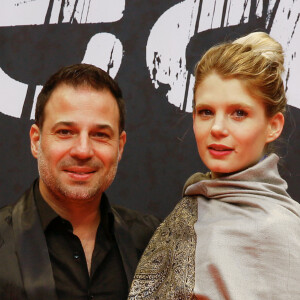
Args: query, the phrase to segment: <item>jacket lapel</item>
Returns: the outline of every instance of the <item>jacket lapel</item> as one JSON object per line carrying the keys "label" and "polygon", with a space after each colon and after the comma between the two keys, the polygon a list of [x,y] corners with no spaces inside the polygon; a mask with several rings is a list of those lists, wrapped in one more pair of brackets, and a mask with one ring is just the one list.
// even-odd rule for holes
{"label": "jacket lapel", "polygon": [[14,207],[12,217],[14,234],[15,234],[16,251],[19,262],[25,290],[29,300],[57,300],[57,298],[51,265],[46,242],[34,200],[33,193],[33,188],[31,188],[18,202]]}
{"label": "jacket lapel", "polygon": [[126,224],[116,210],[112,208],[113,213],[115,222],[114,224],[115,236],[119,249],[122,259],[124,268],[126,273],[128,284],[129,289],[138,263],[138,258],[137,251],[134,246],[134,244],[129,232],[128,228]]}

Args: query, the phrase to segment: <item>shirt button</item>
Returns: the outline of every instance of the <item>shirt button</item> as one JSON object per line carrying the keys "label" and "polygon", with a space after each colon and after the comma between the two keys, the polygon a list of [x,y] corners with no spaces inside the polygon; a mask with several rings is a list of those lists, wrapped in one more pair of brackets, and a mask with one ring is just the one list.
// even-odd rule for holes
{"label": "shirt button", "polygon": [[75,260],[77,260],[81,257],[80,256],[78,252],[74,252],[73,256]]}

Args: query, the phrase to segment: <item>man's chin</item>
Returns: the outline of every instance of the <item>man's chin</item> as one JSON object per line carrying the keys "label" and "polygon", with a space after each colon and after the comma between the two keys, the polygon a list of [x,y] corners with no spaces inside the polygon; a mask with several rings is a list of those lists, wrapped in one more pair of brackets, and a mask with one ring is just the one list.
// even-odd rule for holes
{"label": "man's chin", "polygon": [[79,183],[75,186],[61,187],[60,192],[62,196],[62,198],[66,199],[71,202],[86,202],[90,200],[92,200],[96,198],[101,197],[102,191],[98,186],[94,188],[87,187],[84,183],[80,184]]}

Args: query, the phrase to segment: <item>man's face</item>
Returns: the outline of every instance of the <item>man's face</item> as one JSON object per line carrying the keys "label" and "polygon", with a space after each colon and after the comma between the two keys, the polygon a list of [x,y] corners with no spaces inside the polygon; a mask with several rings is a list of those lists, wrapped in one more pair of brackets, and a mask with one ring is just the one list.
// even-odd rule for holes
{"label": "man's face", "polygon": [[60,84],[53,92],[45,107],[43,129],[33,125],[30,132],[32,155],[37,158],[40,177],[40,189],[44,199],[64,201],[88,201],[100,198],[103,191],[107,189],[115,177],[118,163],[121,158],[126,140],[126,132],[119,133],[119,110],[115,99],[109,91],[105,90],[98,91],[84,86],[75,88],[65,84]]}

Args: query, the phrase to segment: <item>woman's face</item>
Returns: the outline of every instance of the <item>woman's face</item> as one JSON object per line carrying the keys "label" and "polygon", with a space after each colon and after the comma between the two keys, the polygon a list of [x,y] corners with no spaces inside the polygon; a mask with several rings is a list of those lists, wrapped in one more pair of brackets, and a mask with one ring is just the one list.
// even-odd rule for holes
{"label": "woman's face", "polygon": [[278,112],[273,118],[267,118],[265,112],[265,107],[261,101],[251,96],[245,88],[242,81],[238,79],[224,79],[215,73],[210,73],[196,89],[195,96],[195,109],[193,115],[193,127],[199,153],[203,162],[211,171],[214,177],[216,177],[244,169],[254,164],[260,160],[263,155],[264,149],[266,144],[276,139],[281,133],[284,122],[284,118],[282,114]]}

